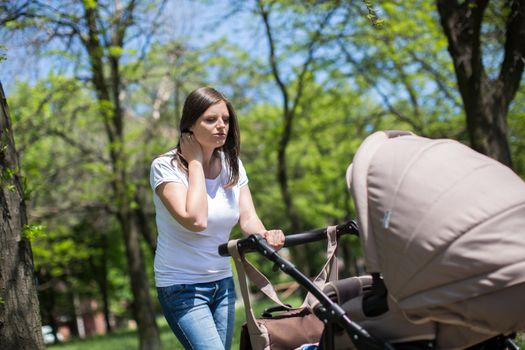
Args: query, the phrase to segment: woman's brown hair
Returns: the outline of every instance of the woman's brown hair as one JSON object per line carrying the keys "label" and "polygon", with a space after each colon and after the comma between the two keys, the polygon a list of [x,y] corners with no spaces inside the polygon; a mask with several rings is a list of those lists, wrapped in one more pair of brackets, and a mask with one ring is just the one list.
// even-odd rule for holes
{"label": "woman's brown hair", "polygon": [[[236,185],[239,179],[239,170],[238,159],[240,151],[240,135],[238,123],[235,111],[232,105],[223,94],[210,87],[201,87],[191,92],[186,99],[183,108],[181,119],[179,125],[179,133],[189,132],[190,128],[194,125],[198,118],[212,105],[224,101],[227,107],[229,114],[229,128],[227,137],[225,143],[221,148],[214,151],[214,156],[220,157],[219,153],[222,149],[229,173],[229,178],[225,187],[230,187]],[[182,156],[179,139],[176,149],[177,150],[171,162],[176,162],[179,167],[187,173],[188,169],[188,163]]]}

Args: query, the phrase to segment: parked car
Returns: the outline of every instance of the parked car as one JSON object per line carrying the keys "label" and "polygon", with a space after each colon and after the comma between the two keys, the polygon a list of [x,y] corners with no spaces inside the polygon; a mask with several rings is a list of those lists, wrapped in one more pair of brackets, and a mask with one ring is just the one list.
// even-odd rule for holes
{"label": "parked car", "polygon": [[[46,344],[50,344],[55,343],[55,336],[53,333],[52,327],[49,325],[45,325],[43,326],[42,327],[42,332],[45,345]],[[56,341],[61,342],[65,339],[64,338],[62,334],[58,333],[56,335]]]}

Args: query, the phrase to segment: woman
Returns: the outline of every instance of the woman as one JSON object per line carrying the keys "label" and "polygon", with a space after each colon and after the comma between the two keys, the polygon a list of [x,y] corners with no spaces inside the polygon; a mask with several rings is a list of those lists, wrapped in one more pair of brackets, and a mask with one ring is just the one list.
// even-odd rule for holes
{"label": "woman", "polygon": [[238,222],[244,234],[260,233],[275,249],[281,248],[285,238],[281,230],[267,231],[255,211],[245,170],[239,158],[239,129],[235,112],[230,102],[220,92],[208,87],[202,87],[190,93],[185,102],[179,128],[181,137],[175,149],[155,159],[152,163],[150,180],[154,195],[158,240],[154,263],[155,277],[159,300],[165,317],[176,336],[186,349],[230,349],[233,332],[235,295],[230,260],[217,254],[218,246],[228,240],[232,229]]}

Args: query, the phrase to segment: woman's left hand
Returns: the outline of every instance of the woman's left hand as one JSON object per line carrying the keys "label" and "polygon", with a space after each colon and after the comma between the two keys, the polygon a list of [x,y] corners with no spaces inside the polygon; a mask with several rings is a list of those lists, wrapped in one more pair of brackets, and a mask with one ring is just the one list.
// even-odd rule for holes
{"label": "woman's left hand", "polygon": [[270,246],[276,250],[278,250],[282,248],[284,244],[285,238],[284,234],[282,230],[269,230],[267,231],[266,231],[261,234],[263,238],[267,241]]}

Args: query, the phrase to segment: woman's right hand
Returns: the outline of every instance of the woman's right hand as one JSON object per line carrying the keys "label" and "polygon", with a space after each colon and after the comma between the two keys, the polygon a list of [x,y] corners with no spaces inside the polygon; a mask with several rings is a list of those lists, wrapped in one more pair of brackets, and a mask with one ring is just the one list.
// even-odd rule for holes
{"label": "woman's right hand", "polygon": [[181,153],[185,160],[189,163],[193,160],[196,160],[202,163],[203,159],[203,154],[201,146],[194,136],[191,132],[183,132],[180,141]]}

